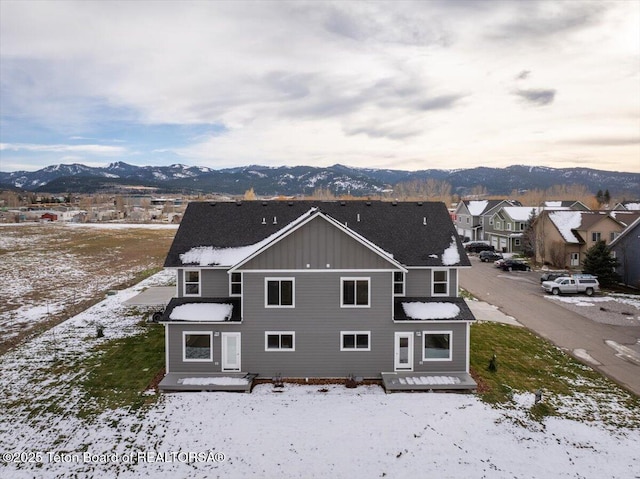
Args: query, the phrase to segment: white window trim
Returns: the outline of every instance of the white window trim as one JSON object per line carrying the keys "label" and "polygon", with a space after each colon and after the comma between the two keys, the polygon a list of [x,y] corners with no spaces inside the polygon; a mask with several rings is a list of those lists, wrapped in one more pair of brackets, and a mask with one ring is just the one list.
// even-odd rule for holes
{"label": "white window trim", "polygon": [[[229,274],[229,296],[236,297],[241,297],[242,295],[243,283],[243,278],[244,280],[242,273],[236,272]],[[238,293],[232,293],[232,286],[235,284],[240,284],[240,287],[241,291],[238,295]],[[240,282],[234,282],[233,283],[232,278],[234,274],[236,274],[240,275]]]}
{"label": "white window trim", "polygon": [[[265,331],[264,344],[265,352],[291,352],[295,351],[296,344],[295,331]],[[268,348],[268,337],[271,335],[276,335],[280,336],[285,335],[292,335],[292,348]],[[281,345],[281,339],[280,342]]]}
{"label": "white window trim", "polygon": [[[451,330],[439,331],[427,330],[422,332],[421,346],[422,354],[422,361],[434,362],[437,361],[452,361],[453,351],[453,331]],[[432,334],[449,334],[449,358],[425,358],[425,352],[424,343],[426,336]]]}
{"label": "white window trim", "polygon": [[[183,362],[213,362],[213,332],[203,331],[182,331],[182,358]],[[208,335],[210,340],[210,351],[209,358],[205,359],[194,359],[186,358],[186,345],[185,343],[186,339],[186,335],[200,335],[204,336]]]}
{"label": "white window trim", "polygon": [[512,224],[509,222],[507,222],[506,225],[506,229],[507,231],[511,231],[512,229]]}
{"label": "white window trim", "polygon": [[[393,296],[400,297],[404,297],[406,294],[406,273],[402,272],[393,272],[392,275],[392,292]],[[395,290],[395,285],[402,283],[402,293],[396,293]],[[402,275],[402,282],[396,281],[395,278],[395,274],[398,273]]]}
{"label": "white window trim", "polygon": [[[202,269],[188,268],[183,270],[183,297],[200,297],[202,292]],[[187,284],[196,284],[193,282],[186,282],[187,276],[187,272],[194,272],[192,271],[198,272],[198,294],[187,294]]]}
{"label": "white window trim", "polygon": [[[371,308],[371,277],[340,277],[340,308]],[[344,304],[344,281],[367,281],[368,291],[368,304],[364,305],[352,304]],[[357,286],[354,293],[355,295],[357,292]],[[356,300],[357,303],[357,297]]]}
{"label": "white window trim", "polygon": [[[264,286],[264,302],[265,308],[295,308],[295,299],[296,295],[295,292],[296,288],[295,283],[295,277],[265,277]],[[292,281],[292,305],[268,305],[268,283],[271,281],[276,281],[280,282],[285,281]]]}
{"label": "white window trim", "polygon": [[[449,296],[450,283],[450,273],[449,269],[439,268],[435,268],[431,270],[431,295],[437,297],[445,297]],[[435,271],[443,271],[447,273],[446,282],[446,293],[435,293]],[[438,284],[442,284],[440,281]]]}
{"label": "white window trim", "polygon": [[[340,351],[353,352],[362,352],[371,351],[371,331],[340,331]],[[344,335],[367,335],[368,339],[368,348],[356,348],[358,347],[350,348],[344,348]],[[354,337],[354,344],[357,344],[357,338]]]}

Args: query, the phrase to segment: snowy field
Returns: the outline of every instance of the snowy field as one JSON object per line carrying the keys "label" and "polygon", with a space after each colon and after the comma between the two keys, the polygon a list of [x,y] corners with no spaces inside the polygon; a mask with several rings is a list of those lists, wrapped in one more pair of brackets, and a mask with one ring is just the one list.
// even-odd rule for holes
{"label": "snowy field", "polygon": [[[53,357],[67,365],[79,364],[97,343],[142,332],[141,314],[124,307],[121,303],[147,286],[166,284],[172,277],[163,272],[110,297],[0,358],[0,454],[0,477],[15,478],[135,478],[139,477],[162,478],[353,478],[357,477],[420,478],[640,478],[640,429],[613,426],[611,420],[585,420],[584,408],[591,408],[595,399],[619,425],[633,414],[616,397],[559,398],[562,416],[546,418],[543,423],[534,422],[527,413],[534,401],[533,393],[515,394],[513,406],[493,409],[473,395],[430,393],[396,393],[388,395],[375,385],[348,389],[342,386],[286,386],[282,392],[274,392],[271,385],[258,385],[251,394],[231,393],[182,393],[159,396],[153,404],[140,410],[110,409],[95,417],[81,418],[78,414],[79,405],[88,400],[78,382],[87,373],[80,366],[57,376],[51,366]],[[96,338],[95,323],[105,325],[105,338]]]}
{"label": "snowy field", "polygon": [[87,224],[37,223],[17,224],[0,224],[0,299],[0,341],[4,342],[32,328],[56,315],[63,315],[79,311],[77,307],[84,302],[117,286],[132,280],[141,272],[161,265],[178,225]]}

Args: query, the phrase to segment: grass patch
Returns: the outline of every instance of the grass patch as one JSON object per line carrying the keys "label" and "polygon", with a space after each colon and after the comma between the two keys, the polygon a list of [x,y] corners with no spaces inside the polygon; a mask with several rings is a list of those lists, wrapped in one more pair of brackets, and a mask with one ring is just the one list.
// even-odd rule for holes
{"label": "grass patch", "polygon": [[[497,323],[486,322],[471,325],[470,366],[473,374],[479,385],[479,395],[485,402],[495,405],[512,406],[515,393],[542,391],[542,401],[532,406],[528,412],[531,418],[541,421],[547,416],[560,415],[579,420],[602,420],[611,425],[623,425],[627,427],[640,428],[640,399],[622,388],[596,371],[571,357],[552,344],[524,328]],[[615,411],[619,406],[633,413],[625,417]],[[489,365],[495,353],[497,368],[493,372]]]}
{"label": "grass patch", "polygon": [[143,333],[133,336],[110,341],[98,347],[95,354],[83,362],[82,366],[88,373],[82,382],[82,386],[85,391],[85,399],[80,416],[87,416],[99,413],[107,409],[113,409],[121,407],[136,409],[155,401],[156,396],[146,396],[142,394],[152,381],[156,375],[164,366],[164,328],[157,324],[145,324]]}

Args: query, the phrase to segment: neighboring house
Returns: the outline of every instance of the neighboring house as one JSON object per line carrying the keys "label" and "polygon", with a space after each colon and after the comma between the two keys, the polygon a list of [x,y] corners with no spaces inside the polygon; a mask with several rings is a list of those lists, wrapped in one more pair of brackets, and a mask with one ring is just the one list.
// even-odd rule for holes
{"label": "neighboring house", "polygon": [[462,200],[457,206],[454,217],[454,224],[459,236],[465,241],[472,241],[485,240],[484,231],[485,222],[488,220],[487,215],[499,208],[503,206],[519,206],[520,202],[507,200]]}
{"label": "neighboring house", "polygon": [[586,251],[596,243],[601,240],[609,243],[624,230],[625,225],[611,216],[608,212],[594,211],[542,211],[536,221],[534,226],[536,241],[536,261],[540,263],[547,263],[555,266],[576,269],[580,269]]}
{"label": "neighboring house", "polygon": [[636,211],[640,211],[640,200],[635,200],[633,201],[625,201],[618,203],[614,206],[613,210],[619,210]]}
{"label": "neighboring house", "polygon": [[640,288],[640,249],[640,217],[639,217],[618,236],[610,243],[609,248],[615,258],[619,261],[619,266],[615,269],[624,284],[637,288]]}
{"label": "neighboring house", "polygon": [[590,208],[583,203],[579,201],[575,200],[563,200],[559,201],[545,201],[542,205],[542,209],[555,210],[562,210],[585,211],[590,211]]}
{"label": "neighboring house", "polygon": [[412,384],[421,382],[432,388],[475,388],[475,384],[469,375],[469,325],[475,318],[458,292],[459,271],[470,264],[443,203],[359,201],[324,202],[318,201],[265,202],[246,201],[234,203],[190,202],[164,264],[176,271],[177,291],[163,314],[166,337],[166,375],[161,384],[162,389],[187,389],[186,384],[217,384],[213,378],[247,372],[266,378],[344,378],[351,375],[377,379],[405,374],[433,379],[405,379]]}
{"label": "neighboring house", "polygon": [[494,247],[496,251],[507,252],[520,252],[522,249],[522,237],[528,220],[532,212],[538,213],[538,208],[527,206],[502,206],[497,209],[485,224],[485,239],[489,241]]}

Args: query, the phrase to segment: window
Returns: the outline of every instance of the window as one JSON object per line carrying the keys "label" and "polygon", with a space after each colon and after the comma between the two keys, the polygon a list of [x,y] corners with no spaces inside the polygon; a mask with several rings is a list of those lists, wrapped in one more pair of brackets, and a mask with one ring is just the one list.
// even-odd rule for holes
{"label": "window", "polygon": [[514,240],[514,246],[520,246],[521,244],[521,240],[517,238],[515,239]]}
{"label": "window", "polygon": [[393,290],[394,296],[404,296],[405,292],[405,273],[401,272],[393,272]]}
{"label": "window", "polygon": [[341,307],[369,307],[370,305],[369,301],[370,291],[370,282],[369,278],[341,278],[342,287],[341,290]]}
{"label": "window", "polygon": [[593,242],[597,242],[601,240],[601,233],[599,232],[592,232],[592,240]]}
{"label": "window", "polygon": [[432,270],[432,296],[448,296],[448,270]]}
{"label": "window", "polygon": [[610,235],[610,242],[611,242],[620,234],[617,232],[611,232]]}
{"label": "window", "polygon": [[512,224],[510,223],[506,223],[506,230],[511,231],[512,229]]}
{"label": "window", "polygon": [[194,362],[212,361],[212,332],[183,332],[183,361]]}
{"label": "window", "polygon": [[288,307],[292,308],[295,306],[294,301],[294,278],[265,278],[265,307]]}
{"label": "window", "polygon": [[494,220],[492,216],[489,221],[489,225],[493,225],[494,224]]}
{"label": "window", "polygon": [[525,229],[525,224],[523,223],[519,223],[519,227],[520,231],[524,231]]}
{"label": "window", "polygon": [[501,222],[499,221],[495,221],[495,228],[496,230],[500,230],[502,229],[501,226]]}
{"label": "window", "polygon": [[470,220],[470,218],[468,217],[466,217],[466,223],[469,224]]}
{"label": "window", "polygon": [[291,331],[281,332],[266,331],[265,334],[265,351],[295,351],[295,332]]}
{"label": "window", "polygon": [[370,351],[370,331],[344,331],[340,333],[340,351]]}
{"label": "window", "polygon": [[429,331],[423,331],[423,361],[428,361],[451,360],[452,358],[451,343],[452,331],[435,332]]}
{"label": "window", "polygon": [[242,293],[242,273],[231,273],[230,278],[230,296],[240,296]]}
{"label": "window", "polygon": [[184,270],[184,296],[200,296],[200,270]]}

